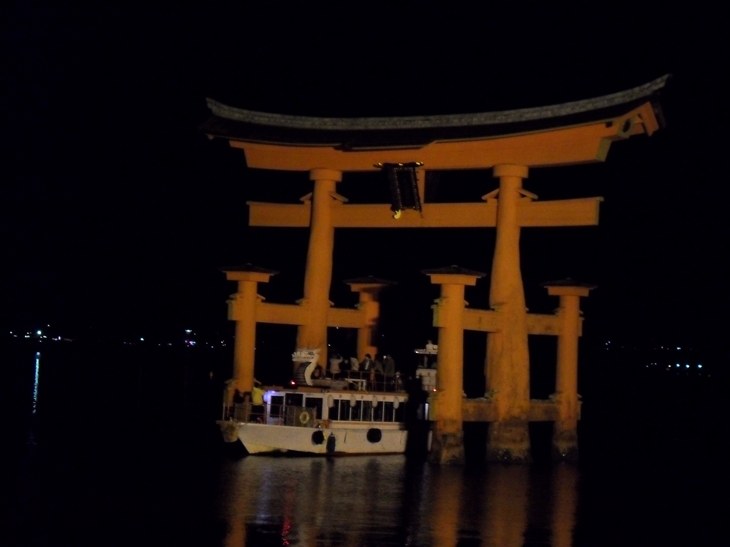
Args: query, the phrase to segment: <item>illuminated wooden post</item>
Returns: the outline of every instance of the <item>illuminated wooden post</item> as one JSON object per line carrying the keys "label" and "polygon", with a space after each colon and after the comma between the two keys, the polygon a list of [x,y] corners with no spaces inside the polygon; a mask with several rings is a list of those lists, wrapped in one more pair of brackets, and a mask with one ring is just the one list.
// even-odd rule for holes
{"label": "illuminated wooden post", "polygon": [[222,268],[228,281],[238,281],[238,290],[228,301],[228,319],[236,322],[234,349],[233,384],[227,397],[232,398],[234,389],[244,392],[253,390],[254,376],[256,325],[256,305],[260,298],[257,293],[257,286],[258,282],[267,283],[272,275],[279,273],[247,264],[247,265]]}
{"label": "illuminated wooden post", "polygon": [[500,180],[497,209],[497,225],[490,293],[490,307],[498,311],[501,317],[502,330],[488,333],[486,368],[487,389],[495,402],[497,410],[497,422],[490,423],[487,456],[489,461],[526,462],[530,460],[530,449],[528,425],[529,399],[529,363],[527,321],[527,313],[520,267],[518,207],[521,199],[522,180],[528,176],[528,168],[524,166],[503,164],[494,166],[493,175]]}
{"label": "illuminated wooden post", "polygon": [[363,312],[365,316],[365,325],[357,329],[357,357],[360,358],[366,354],[374,356],[378,353],[378,348],[373,339],[373,330],[376,328],[380,313],[379,298],[379,294],[382,289],[395,284],[394,282],[376,278],[372,276],[347,280],[344,282],[349,285],[352,291],[358,293],[359,297],[357,308]]}
{"label": "illuminated wooden post", "polygon": [[464,293],[466,284],[472,286],[476,284],[476,280],[486,274],[452,266],[451,267],[422,271],[430,277],[432,283],[441,285],[441,295],[434,307],[434,326],[438,327],[438,344],[439,348],[436,385],[437,392],[432,395],[432,419],[435,423],[429,460],[433,463],[446,464],[458,464],[464,461],[462,405],[464,396],[463,385],[463,352],[464,312],[465,306]]}
{"label": "illuminated wooden post", "polygon": [[579,416],[579,406],[577,385],[578,379],[578,343],[581,323],[579,304],[580,297],[586,297],[595,286],[578,284],[571,280],[545,283],[549,296],[560,296],[560,306],[558,311],[561,327],[558,337],[556,378],[556,391],[552,398],[557,404],[559,411],[559,419],[554,422],[552,447],[554,460],[578,461],[577,423]]}
{"label": "illuminated wooden post", "polygon": [[329,295],[332,273],[334,238],[334,230],[332,222],[332,208],[336,184],[342,179],[342,172],[326,169],[311,169],[309,179],[315,182],[311,202],[311,214],[310,235],[306,266],[304,286],[304,297],[299,303],[308,309],[307,323],[298,327],[297,348],[320,349],[320,355],[325,363],[327,356],[327,317],[330,306]]}

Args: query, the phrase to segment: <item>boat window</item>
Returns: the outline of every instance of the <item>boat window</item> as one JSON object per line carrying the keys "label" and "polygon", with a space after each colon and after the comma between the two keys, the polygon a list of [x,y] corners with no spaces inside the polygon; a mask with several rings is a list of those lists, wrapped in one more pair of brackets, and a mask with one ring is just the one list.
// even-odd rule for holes
{"label": "boat window", "polygon": [[363,401],[363,403],[362,418],[361,416],[362,421],[372,421],[372,410],[373,410],[371,401]]}
{"label": "boat window", "polygon": [[401,402],[398,407],[395,411],[395,421],[400,422],[404,422],[405,420],[405,411],[406,403],[402,402]]}
{"label": "boat window", "polygon": [[340,420],[349,421],[350,419],[350,401],[343,400],[340,401]]}
{"label": "boat window", "polygon": [[394,422],[394,402],[385,402],[382,404],[383,410],[383,422]]}
{"label": "boat window", "polygon": [[360,421],[362,414],[362,405],[363,401],[356,401],[355,406],[351,407],[350,420],[355,421]]}
{"label": "boat window", "polygon": [[286,395],[285,404],[288,406],[303,407],[303,395],[301,394],[288,393]]}
{"label": "boat window", "polygon": [[269,415],[276,417],[280,417],[283,415],[283,411],[284,397],[282,396],[271,396],[270,400],[271,404]]}
{"label": "boat window", "polygon": [[314,413],[315,418],[322,419],[322,411],[323,401],[322,397],[306,397],[304,406],[315,410],[315,415]]}
{"label": "boat window", "polygon": [[336,421],[339,420],[339,405],[340,401],[336,399],[335,399],[332,407],[328,409],[328,419]]}
{"label": "boat window", "polygon": [[373,410],[373,421],[381,422],[383,421],[384,403],[381,401]]}

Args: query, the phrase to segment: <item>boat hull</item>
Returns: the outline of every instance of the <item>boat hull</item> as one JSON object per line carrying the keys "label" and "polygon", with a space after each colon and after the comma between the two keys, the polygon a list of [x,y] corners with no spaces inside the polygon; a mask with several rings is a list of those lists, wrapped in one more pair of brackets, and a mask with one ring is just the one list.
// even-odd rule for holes
{"label": "boat hull", "polygon": [[379,424],[359,424],[355,427],[351,424],[342,427],[316,428],[250,423],[237,423],[237,437],[250,454],[262,454],[282,452],[292,452],[316,455],[392,454],[405,452],[408,432],[401,428],[383,427]]}

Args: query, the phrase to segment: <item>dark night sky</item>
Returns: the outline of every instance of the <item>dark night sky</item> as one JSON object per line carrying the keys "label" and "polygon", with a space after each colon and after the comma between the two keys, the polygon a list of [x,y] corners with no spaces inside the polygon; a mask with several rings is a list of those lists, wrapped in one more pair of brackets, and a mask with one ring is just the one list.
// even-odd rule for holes
{"label": "dark night sky", "polygon": [[[143,329],[164,325],[214,328],[225,323],[225,297],[233,290],[216,267],[248,261],[283,272],[261,291],[269,301],[291,302],[300,296],[307,231],[247,229],[246,199],[295,201],[310,190],[306,174],[269,174],[246,169],[243,155],[219,141],[210,141],[196,129],[207,117],[206,96],[248,109],[323,116],[401,115],[476,112],[543,105],[598,96],[639,85],[667,73],[673,74],[661,100],[669,126],[649,139],[641,136],[614,145],[605,164],[534,170],[524,186],[544,199],[604,196],[599,228],[524,230],[522,243],[523,271],[530,310],[546,312],[555,307],[537,283],[566,275],[600,285],[584,307],[589,331],[596,336],[650,336],[713,343],[724,338],[727,322],[717,317],[728,309],[727,214],[722,192],[723,127],[727,120],[727,32],[720,14],[700,9],[701,4],[639,3],[629,11],[612,11],[613,2],[592,2],[589,9],[569,10],[545,2],[533,9],[488,4],[467,10],[444,2],[408,2],[382,9],[370,1],[344,11],[340,4],[297,3],[296,8],[258,3],[136,10],[103,4],[81,9],[50,2],[26,2],[4,9],[0,66],[2,87],[0,225],[3,240],[0,279],[2,322],[10,326],[46,322],[77,328],[106,325],[114,328]],[[464,231],[458,243],[445,232],[337,232],[333,300],[340,306],[354,303],[340,280],[370,273],[399,281],[399,295],[391,297],[397,319],[422,323],[436,294],[419,269],[454,264],[489,272],[494,232]],[[434,190],[437,200],[475,199],[497,186],[489,172],[443,174]],[[352,199],[388,201],[387,189],[371,177],[347,177],[338,190]],[[487,279],[466,296],[473,307],[486,307]]]}

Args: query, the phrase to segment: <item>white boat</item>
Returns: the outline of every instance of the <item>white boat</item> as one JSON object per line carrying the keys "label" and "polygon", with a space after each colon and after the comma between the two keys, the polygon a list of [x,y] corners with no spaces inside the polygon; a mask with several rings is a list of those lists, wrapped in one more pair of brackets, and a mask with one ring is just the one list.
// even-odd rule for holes
{"label": "white boat", "polygon": [[250,454],[286,452],[321,455],[374,454],[389,454],[402,453],[406,450],[407,434],[405,426],[407,395],[398,374],[390,377],[383,375],[373,376],[357,373],[341,379],[311,377],[318,359],[318,350],[298,350],[291,358],[296,362],[304,362],[298,369],[291,387],[270,387],[265,389],[263,410],[244,402],[233,409],[224,409],[225,419],[219,422],[225,440],[229,442],[240,441]]}

